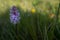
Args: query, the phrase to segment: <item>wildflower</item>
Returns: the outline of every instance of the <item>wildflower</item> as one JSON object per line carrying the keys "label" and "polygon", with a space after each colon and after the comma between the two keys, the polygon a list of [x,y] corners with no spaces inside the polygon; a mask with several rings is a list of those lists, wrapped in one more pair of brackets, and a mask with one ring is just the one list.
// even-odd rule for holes
{"label": "wildflower", "polygon": [[52,13],[50,14],[49,15],[50,18],[54,18],[55,16],[56,15]]}
{"label": "wildflower", "polygon": [[32,8],[31,12],[34,13],[36,12],[35,8]]}
{"label": "wildflower", "polygon": [[11,23],[16,24],[19,22],[20,18],[20,14],[15,6],[11,6],[13,7],[10,9],[10,19]]}

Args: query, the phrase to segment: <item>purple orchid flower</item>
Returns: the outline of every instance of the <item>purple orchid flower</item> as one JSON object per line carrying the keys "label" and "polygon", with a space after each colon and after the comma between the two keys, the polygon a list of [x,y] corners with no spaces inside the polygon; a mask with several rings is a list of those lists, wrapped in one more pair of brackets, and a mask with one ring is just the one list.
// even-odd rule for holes
{"label": "purple orchid flower", "polygon": [[16,6],[12,6],[10,10],[10,19],[11,23],[16,24],[19,22],[20,18],[20,14],[17,9]]}

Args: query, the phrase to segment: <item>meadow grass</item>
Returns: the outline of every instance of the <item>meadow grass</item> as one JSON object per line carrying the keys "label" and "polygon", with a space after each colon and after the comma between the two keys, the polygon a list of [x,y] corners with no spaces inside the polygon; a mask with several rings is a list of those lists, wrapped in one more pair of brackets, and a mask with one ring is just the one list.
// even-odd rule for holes
{"label": "meadow grass", "polygon": [[[43,5],[43,7],[42,7],[43,11],[42,10],[38,10],[39,8],[37,8],[38,7],[38,5],[37,6],[34,4],[34,6],[31,7],[31,8],[34,7],[35,8],[35,12],[32,12],[32,11],[27,10],[26,8],[23,10],[24,6],[21,6],[18,1],[17,2],[15,0],[13,4],[13,1],[10,1],[10,2],[9,1],[6,1],[6,2],[9,2],[7,5],[2,4],[4,3],[5,1],[3,3],[1,3],[1,7],[0,7],[0,40],[60,40],[60,25],[59,24],[60,24],[60,22],[58,20],[59,20],[58,15],[59,15],[59,9],[60,9],[60,7],[59,6],[56,6],[57,8],[56,9],[54,8],[55,7],[55,5],[53,6],[53,5],[51,5],[52,8],[51,8],[51,10],[49,10],[49,12],[47,12],[43,10],[47,10],[44,6],[46,5]],[[10,14],[10,8],[12,5],[16,5],[20,13],[20,16],[21,16],[20,22],[19,23],[17,23],[17,25],[14,25],[12,23],[10,23],[9,14]],[[50,5],[48,4],[48,6]],[[45,1],[43,2],[44,3]],[[59,5],[59,4],[56,4]],[[17,30],[16,30],[17,27]],[[17,31],[17,34],[16,34]],[[41,8],[41,6],[40,7]],[[24,11],[24,10],[26,10]],[[51,10],[53,10],[51,11]],[[31,5],[31,4],[30,4]],[[29,6],[28,6],[29,7]],[[23,8],[22,7],[23,7]],[[29,8],[28,9],[29,9]],[[44,8],[45,8],[45,9]]]}

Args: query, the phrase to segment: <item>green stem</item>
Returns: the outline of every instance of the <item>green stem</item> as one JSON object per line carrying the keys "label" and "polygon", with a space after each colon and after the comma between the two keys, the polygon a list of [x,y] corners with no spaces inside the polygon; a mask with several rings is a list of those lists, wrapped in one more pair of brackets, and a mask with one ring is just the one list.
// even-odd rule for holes
{"label": "green stem", "polygon": [[16,36],[16,40],[18,40],[18,33],[17,24],[14,25]]}

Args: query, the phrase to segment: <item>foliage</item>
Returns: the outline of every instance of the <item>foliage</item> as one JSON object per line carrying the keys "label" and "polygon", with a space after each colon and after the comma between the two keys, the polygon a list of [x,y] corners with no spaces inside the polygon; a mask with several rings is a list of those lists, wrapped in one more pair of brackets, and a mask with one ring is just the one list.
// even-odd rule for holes
{"label": "foliage", "polygon": [[[54,6],[52,6],[52,5],[48,4],[46,6],[48,6],[48,8],[46,10],[48,10],[49,12],[45,12],[44,10],[42,11],[42,10],[38,10],[39,8],[37,7],[38,5],[33,4],[35,5],[33,10],[33,13],[32,10],[30,11],[29,10],[26,10],[26,12],[19,5],[16,5],[17,6],[17,8],[21,14],[20,14],[20,17],[21,17],[20,22],[16,25],[11,24],[10,19],[9,19],[9,14],[10,14],[10,7],[12,6],[8,4],[8,6],[6,7],[6,9],[4,9],[4,11],[2,10],[3,8],[1,8],[0,13],[2,14],[0,15],[0,40],[60,40],[60,22],[59,21],[58,15],[59,15],[59,10],[60,10],[60,7],[59,7],[60,5],[58,4],[59,6],[56,9],[54,8]],[[51,7],[51,9],[49,11],[48,8],[50,8]],[[38,1],[36,3],[38,3]],[[52,15],[53,17],[51,17]],[[34,11],[34,10],[36,10]],[[11,3],[10,3],[11,4]],[[55,10],[54,10],[55,9]],[[39,12],[38,12],[39,11]],[[53,12],[54,11],[54,12]]]}

